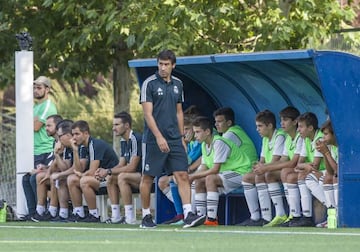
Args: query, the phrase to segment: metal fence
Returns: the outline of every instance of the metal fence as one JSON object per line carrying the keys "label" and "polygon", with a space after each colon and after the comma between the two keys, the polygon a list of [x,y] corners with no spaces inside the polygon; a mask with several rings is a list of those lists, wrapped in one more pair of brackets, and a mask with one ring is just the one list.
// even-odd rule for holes
{"label": "metal fence", "polygon": [[9,205],[16,206],[16,153],[15,122],[15,117],[4,114],[0,114],[0,170],[0,199],[5,199]]}

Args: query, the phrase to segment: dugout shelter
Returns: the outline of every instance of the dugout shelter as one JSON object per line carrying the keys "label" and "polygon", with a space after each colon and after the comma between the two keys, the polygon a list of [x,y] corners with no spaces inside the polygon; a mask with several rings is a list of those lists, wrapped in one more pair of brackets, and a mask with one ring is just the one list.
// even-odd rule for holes
{"label": "dugout shelter", "polygon": [[[360,58],[350,54],[333,51],[298,50],[296,51],[279,51],[233,54],[221,54],[183,57],[177,57],[177,64],[172,74],[183,80],[185,97],[184,108],[194,104],[206,115],[212,117],[212,112],[219,107],[229,106],[234,109],[236,116],[236,123],[242,126],[252,139],[259,150],[261,143],[261,139],[255,128],[255,114],[267,108],[277,114],[277,122],[279,127],[278,112],[289,104],[297,107],[301,113],[312,112],[318,116],[320,126],[326,119],[326,110],[331,120],[339,146],[339,227],[360,227],[360,219],[357,212],[360,207],[360,198],[357,194],[360,190],[360,118],[358,109],[360,105]],[[129,66],[135,69],[140,87],[145,79],[157,70],[157,60],[153,59],[138,59],[129,61]],[[172,216],[165,198],[158,192],[157,197],[156,221],[160,223]]]}

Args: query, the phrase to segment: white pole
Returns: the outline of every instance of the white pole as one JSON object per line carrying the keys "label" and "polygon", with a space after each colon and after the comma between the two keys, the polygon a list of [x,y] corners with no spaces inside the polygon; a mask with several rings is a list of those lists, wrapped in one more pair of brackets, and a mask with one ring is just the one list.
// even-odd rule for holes
{"label": "white pole", "polygon": [[33,51],[15,51],[15,73],[16,95],[16,199],[16,209],[18,217],[28,214],[27,206],[22,184],[22,178],[24,174],[28,172],[33,168],[34,158],[34,144],[33,106],[33,82],[34,78],[33,73]]}

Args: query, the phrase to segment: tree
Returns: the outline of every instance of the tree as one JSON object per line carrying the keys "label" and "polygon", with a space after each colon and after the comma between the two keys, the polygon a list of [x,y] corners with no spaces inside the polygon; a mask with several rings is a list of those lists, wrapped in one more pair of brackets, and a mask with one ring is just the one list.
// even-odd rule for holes
{"label": "tree", "polygon": [[163,48],[174,49],[178,55],[247,52],[255,51],[305,48],[314,41],[320,43],[327,38],[329,34],[339,29],[345,24],[350,24],[356,15],[350,7],[341,8],[336,0],[307,0],[287,1],[285,13],[279,7],[279,0],[238,0],[224,1],[202,0],[149,0],[109,0],[105,1],[95,0],[86,1],[80,0],[10,0],[2,3],[0,14],[0,55],[2,55],[0,85],[5,86],[14,81],[13,57],[14,51],[18,49],[15,34],[26,30],[35,38],[33,47],[35,55],[36,74],[48,74],[57,79],[76,80],[84,77],[95,78],[99,73],[108,74],[113,69],[115,101],[115,112],[129,109],[129,92],[131,88],[131,81],[127,61],[132,58],[145,57],[154,57]]}

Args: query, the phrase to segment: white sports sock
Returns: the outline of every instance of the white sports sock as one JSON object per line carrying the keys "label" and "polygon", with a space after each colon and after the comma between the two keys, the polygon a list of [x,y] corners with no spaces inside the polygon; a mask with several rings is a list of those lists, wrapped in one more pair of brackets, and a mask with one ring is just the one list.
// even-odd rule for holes
{"label": "white sports sock", "polygon": [[195,196],[195,201],[196,211],[197,215],[201,216],[206,215],[206,197],[207,197],[206,193],[196,193]]}
{"label": "white sports sock", "polygon": [[58,209],[58,207],[53,206],[49,206],[48,210],[50,214],[52,217],[56,217]]}
{"label": "white sports sock", "polygon": [[258,183],[260,184],[256,184],[256,186],[258,193],[259,201],[261,212],[262,218],[266,220],[267,221],[271,221],[272,219],[272,209],[270,196],[268,190],[267,184],[265,183]]}
{"label": "white sports sock", "polygon": [[36,208],[36,210],[39,215],[43,215],[45,212],[45,206],[39,205],[37,205]]}
{"label": "white sports sock", "polygon": [[301,215],[300,197],[300,193],[299,188],[297,184],[292,184],[288,183],[287,186],[288,186],[289,202],[288,200],[289,208],[289,216],[290,214],[294,217],[300,217]]}
{"label": "white sports sock", "polygon": [[196,213],[195,197],[196,192],[195,189],[195,185],[194,181],[191,185],[191,198],[192,212],[195,213]]}
{"label": "white sports sock", "polygon": [[250,218],[253,220],[259,220],[260,218],[260,209],[258,199],[258,195],[256,187],[253,184],[245,182],[242,182],[242,184],[244,188],[244,193],[247,204],[251,215]]}
{"label": "white sports sock", "polygon": [[276,183],[270,183],[266,186],[268,186],[268,190],[275,209],[276,216],[282,216],[286,215],[283,202],[283,198],[281,190],[280,183]]}
{"label": "white sports sock", "polygon": [[76,214],[82,218],[86,217],[85,216],[84,207],[82,206],[80,207],[75,207],[73,211],[74,214]]}
{"label": "white sports sock", "polygon": [[333,184],[334,190],[334,195],[335,205],[337,209],[338,207],[338,183],[334,183],[336,184]]}
{"label": "white sports sock", "polygon": [[287,202],[289,202],[288,186],[288,183],[284,183],[283,181],[282,185],[283,183],[283,187],[285,196]]}
{"label": "white sports sock", "polygon": [[89,214],[90,214],[97,218],[99,217],[98,210],[96,209],[89,209]]}
{"label": "white sports sock", "polygon": [[219,200],[219,193],[217,192],[207,192],[207,215],[208,217],[213,219],[217,219],[218,204]]}
{"label": "white sports sock", "polygon": [[173,203],[174,203],[173,197],[171,191],[170,186],[167,187],[163,189],[165,190],[162,190],[163,194]]}
{"label": "white sports sock", "polygon": [[184,204],[183,207],[184,218],[185,218],[189,215],[187,214],[192,211],[192,208],[191,204]]}
{"label": "white sports sock", "polygon": [[120,210],[120,206],[116,204],[111,204],[111,209],[112,213],[111,217],[112,215],[111,220],[114,222],[119,221],[121,218]]}
{"label": "white sports sock", "polygon": [[334,194],[334,188],[333,184],[323,184],[323,188],[325,196],[326,207],[328,208],[332,207],[336,207],[335,199]]}
{"label": "white sports sock", "polygon": [[142,210],[142,217],[144,218],[146,215],[151,214],[150,209],[151,208],[144,209],[143,207]]}
{"label": "white sports sock", "polygon": [[59,215],[61,217],[67,219],[69,215],[69,211],[68,208],[60,208]]}
{"label": "white sports sock", "polygon": [[307,187],[304,180],[299,180],[298,183],[299,188],[301,197],[301,204],[303,215],[306,217],[312,217],[312,196],[310,191]]}
{"label": "white sports sock", "polygon": [[126,222],[130,224],[135,223],[135,217],[134,212],[133,205],[126,205],[124,206],[125,210],[125,218]]}
{"label": "white sports sock", "polygon": [[323,187],[319,184],[319,180],[317,178],[314,174],[310,173],[306,178],[305,183],[307,187],[316,198],[324,205],[326,205],[325,202],[325,196]]}

